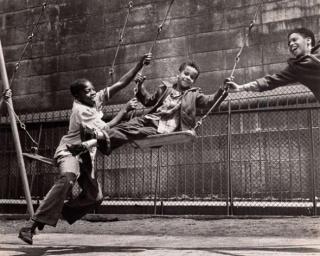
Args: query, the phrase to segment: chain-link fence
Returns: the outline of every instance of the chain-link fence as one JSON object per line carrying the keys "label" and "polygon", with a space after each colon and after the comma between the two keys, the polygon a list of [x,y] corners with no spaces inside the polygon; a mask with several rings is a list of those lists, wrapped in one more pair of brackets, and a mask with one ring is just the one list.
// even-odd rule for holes
{"label": "chain-link fence", "polygon": [[[167,214],[304,214],[313,215],[317,214],[317,201],[319,196],[320,114],[319,106],[308,103],[309,97],[273,97],[264,104],[262,100],[253,98],[244,100],[230,99],[225,102],[218,111],[208,117],[198,131],[198,135],[194,143],[184,144],[168,145],[150,150],[142,150],[129,145],[116,150],[108,157],[98,154],[96,164],[97,172],[104,194],[102,209],[106,206],[107,211],[132,213],[151,212]],[[8,119],[2,116],[0,130],[0,164],[1,168],[0,183],[0,193],[1,205],[5,206],[3,211],[9,211],[9,206],[25,205],[24,196]],[[27,129],[35,139],[40,137],[39,154],[51,157],[61,137],[67,130],[69,112],[54,112],[42,114],[31,114],[20,117],[27,123]],[[39,162],[33,162],[26,159],[26,166],[32,198],[36,205],[51,187],[58,173],[58,169]],[[33,145],[23,132],[21,132],[21,143],[24,151],[29,151]],[[73,193],[78,193],[79,188],[75,186]]]}

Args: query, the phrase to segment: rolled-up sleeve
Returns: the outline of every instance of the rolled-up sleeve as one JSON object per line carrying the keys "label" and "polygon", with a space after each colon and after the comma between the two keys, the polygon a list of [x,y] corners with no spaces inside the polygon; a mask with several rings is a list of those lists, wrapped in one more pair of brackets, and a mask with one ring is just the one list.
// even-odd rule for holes
{"label": "rolled-up sleeve", "polygon": [[97,92],[95,102],[96,100],[96,104],[98,107],[106,105],[110,98],[109,88],[108,87],[106,88],[101,90]]}

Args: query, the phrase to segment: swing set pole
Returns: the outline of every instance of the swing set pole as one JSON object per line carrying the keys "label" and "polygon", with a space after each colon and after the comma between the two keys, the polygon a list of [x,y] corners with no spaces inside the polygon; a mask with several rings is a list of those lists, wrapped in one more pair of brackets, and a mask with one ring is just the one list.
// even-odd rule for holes
{"label": "swing set pole", "polygon": [[[8,111],[10,119],[11,128],[13,136],[14,143],[17,155],[18,164],[22,181],[25,196],[27,203],[27,205],[28,211],[31,217],[34,213],[29,186],[27,178],[26,170],[23,157],[22,152],[18,130],[14,113],[12,99],[10,98],[6,100],[11,107],[8,108]],[[3,81],[4,90],[10,89],[9,83],[7,75],[3,53],[3,50],[1,40],[0,41],[0,65],[2,81]]]}

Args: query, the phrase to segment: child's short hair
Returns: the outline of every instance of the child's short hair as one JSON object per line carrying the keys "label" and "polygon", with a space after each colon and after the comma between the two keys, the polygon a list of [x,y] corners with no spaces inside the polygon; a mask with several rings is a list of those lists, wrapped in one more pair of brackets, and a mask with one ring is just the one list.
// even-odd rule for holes
{"label": "child's short hair", "polygon": [[80,91],[84,89],[86,85],[86,83],[90,82],[89,80],[84,78],[79,78],[81,79],[76,79],[75,81],[71,83],[70,88],[71,94],[75,97],[77,97],[79,93],[79,91]]}
{"label": "child's short hair", "polygon": [[187,67],[185,66],[190,66],[197,70],[198,73],[196,79],[197,79],[200,74],[200,69],[198,65],[193,61],[189,60],[190,61],[183,62],[180,66],[179,68],[179,72],[181,72]]}
{"label": "child's short hair", "polygon": [[295,28],[288,33],[288,40],[290,36],[290,35],[294,33],[300,34],[301,35],[306,38],[308,37],[311,38],[311,46],[314,47],[315,45],[315,38],[314,33],[310,30],[306,28],[302,27],[303,28]]}

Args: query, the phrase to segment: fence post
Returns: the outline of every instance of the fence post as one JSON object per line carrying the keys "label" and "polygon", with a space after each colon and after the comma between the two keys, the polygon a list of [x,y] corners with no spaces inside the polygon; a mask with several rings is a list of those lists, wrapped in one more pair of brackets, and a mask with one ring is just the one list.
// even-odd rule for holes
{"label": "fence post", "polygon": [[[26,198],[28,211],[31,217],[34,213],[30,191],[24,162],[20,141],[18,130],[14,113],[12,100],[10,97],[7,101],[10,106],[8,109],[13,137],[13,139],[17,155],[17,160],[19,168],[23,186],[24,192]],[[1,75],[3,83],[4,88],[5,90],[10,88],[9,85],[6,69],[5,64],[2,45],[0,39],[0,63]]]}
{"label": "fence post", "polygon": [[311,149],[311,181],[312,189],[311,193],[313,204],[313,215],[315,216],[317,215],[317,211],[316,192],[316,176],[314,162],[314,138],[313,131],[312,114],[312,110],[311,108],[308,112],[308,116],[310,128]]}
{"label": "fence post", "polygon": [[232,184],[231,163],[231,137],[232,133],[231,126],[231,102],[229,98],[228,105],[228,109],[227,136],[227,182],[227,215],[233,215],[233,203]]}

